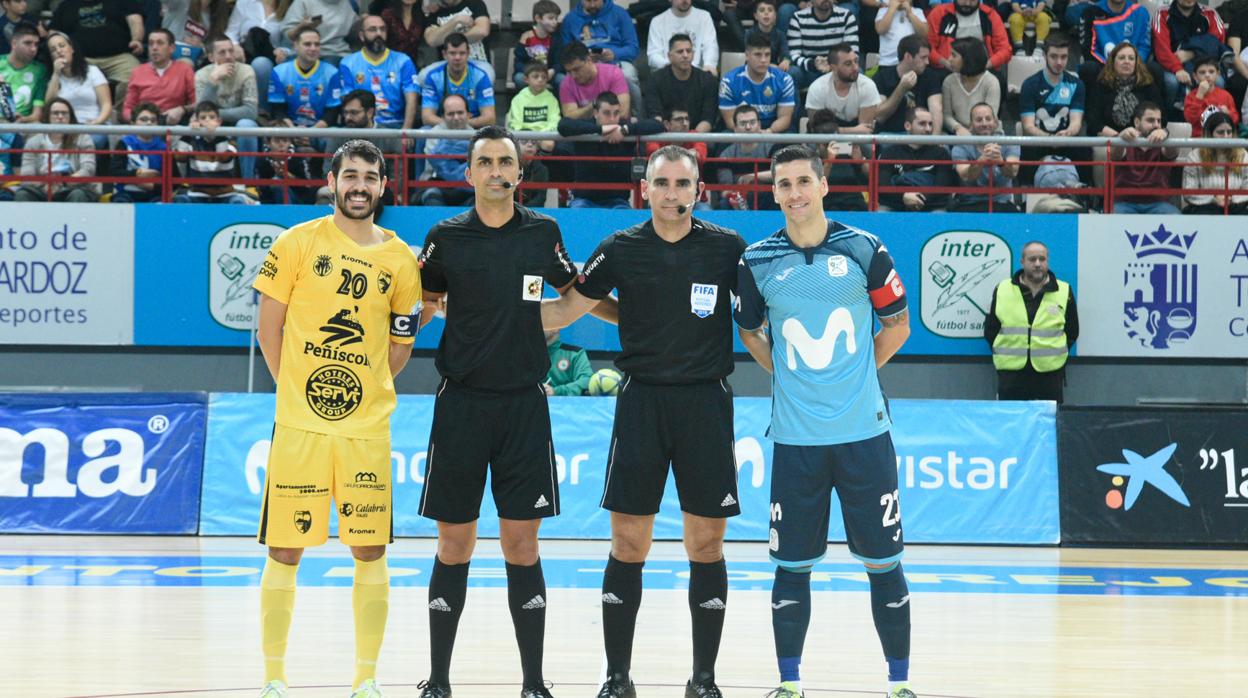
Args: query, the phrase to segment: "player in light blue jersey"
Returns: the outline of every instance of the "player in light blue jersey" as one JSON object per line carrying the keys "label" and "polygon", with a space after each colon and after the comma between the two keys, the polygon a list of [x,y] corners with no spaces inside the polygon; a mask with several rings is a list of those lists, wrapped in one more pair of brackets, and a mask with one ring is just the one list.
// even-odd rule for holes
{"label": "player in light blue jersey", "polygon": [[415,125],[420,91],[415,67],[410,57],[404,53],[390,50],[386,45],[387,34],[384,19],[375,15],[368,15],[363,18],[359,34],[363,49],[344,58],[339,64],[339,78],[342,95],[360,88],[372,92],[376,100],[376,125],[383,128],[408,129]]}
{"label": "player in light blue jersey", "polygon": [[337,111],[341,105],[338,69],[330,64],[320,61],[320,33],[312,27],[300,31],[296,39],[296,58],[276,66],[271,73],[267,98],[270,113],[277,122],[287,121],[294,126],[323,128],[335,123]]}
{"label": "player in light blue jersey", "polygon": [[[821,202],[829,187],[818,155],[806,146],[788,146],[772,156],[773,191],[786,219],[786,227],[747,248],[739,264],[737,323],[743,341],[753,357],[773,375],[773,412],[769,434],[775,442],[771,489],[769,556],[778,565],[772,595],[772,619],[782,685],[770,694],[778,698],[802,697],[799,667],[810,616],[810,571],[826,554],[831,495],[834,488],[841,504],[850,552],[865,564],[870,584],[872,613],[888,665],[889,698],[916,698],[908,684],[910,632],[909,593],[900,564],[903,548],[896,465],[887,404],[876,371],[895,354],[909,335],[907,302],[903,286],[885,246],[874,235],[825,219]],[[882,329],[873,334],[877,317]]]}
{"label": "player in light blue jersey", "polygon": [[796,105],[796,92],[793,80],[787,73],[771,65],[771,47],[766,35],[752,34],[747,40],[745,64],[727,72],[720,81],[719,108],[726,123],[733,124],[732,115],[736,107],[747,103],[758,111],[762,128],[773,133],[783,133],[789,131],[795,124],[793,117]]}

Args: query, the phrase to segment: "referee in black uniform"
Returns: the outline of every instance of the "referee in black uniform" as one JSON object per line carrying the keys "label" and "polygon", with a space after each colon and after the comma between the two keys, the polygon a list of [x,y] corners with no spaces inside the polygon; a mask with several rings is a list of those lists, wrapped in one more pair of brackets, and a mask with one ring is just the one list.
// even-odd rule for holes
{"label": "referee in black uniform", "polygon": [[436,366],[443,379],[437,391],[419,514],[438,521],[438,549],[429,584],[431,674],[422,685],[421,698],[451,697],[449,668],[458,622],[464,606],[469,566],[476,540],[476,527],[488,466],[500,525],[500,540],[506,563],[509,603],[523,667],[522,698],[551,698],[542,676],[546,591],[537,547],[540,519],[559,514],[559,495],[546,392],[542,386],[550,365],[540,318],[544,283],[564,290],[576,276],[555,220],[514,204],[515,188],[522,176],[516,140],[502,127],[488,126],[478,130],[470,143],[465,177],[475,190],[474,207],[431,228],[420,256],[425,308],[432,311],[446,297],[446,323],[436,355]]}
{"label": "referee in black uniform", "polygon": [[602,586],[603,628],[609,674],[598,698],[633,698],[636,694],[629,674],[636,617],[642,593],[642,569],[652,542],[654,516],[659,510],[669,466],[674,473],[684,519],[684,542],[690,561],[689,603],[693,624],[693,673],[685,691],[686,698],[722,698],[713,675],[722,632],[728,584],[722,547],[727,517],[738,515],[732,393],[725,379],[734,368],[730,291],[735,292],[738,262],[747,244],[734,232],[693,218],[690,211],[703,192],[695,153],[673,144],[656,151],[649,160],[641,191],[651,210],[651,220],[606,237],[589,259],[573,292],[543,304],[542,321],[546,329],[564,328],[618,288],[618,320],[622,350],[615,364],[625,375],[617,402],[602,505],[612,512],[612,548]]}

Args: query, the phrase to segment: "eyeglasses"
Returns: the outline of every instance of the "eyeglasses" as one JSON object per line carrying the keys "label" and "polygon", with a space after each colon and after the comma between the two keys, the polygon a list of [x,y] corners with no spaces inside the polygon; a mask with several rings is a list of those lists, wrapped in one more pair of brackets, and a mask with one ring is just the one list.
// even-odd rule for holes
{"label": "eyeglasses", "polygon": [[738,120],[736,123],[739,128],[747,128],[759,125],[760,121],[757,119],[751,119],[747,120]]}

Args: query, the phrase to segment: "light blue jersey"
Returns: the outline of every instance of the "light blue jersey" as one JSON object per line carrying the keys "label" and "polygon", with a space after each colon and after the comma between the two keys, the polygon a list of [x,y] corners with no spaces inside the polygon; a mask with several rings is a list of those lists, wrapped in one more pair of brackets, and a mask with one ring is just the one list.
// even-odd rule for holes
{"label": "light blue jersey", "polygon": [[285,103],[288,116],[295,125],[301,127],[312,127],[322,117],[326,109],[341,106],[338,69],[329,63],[318,61],[309,72],[305,73],[299,69],[297,60],[290,60],[275,67],[271,73],[267,101],[271,103]]}
{"label": "light blue jersey", "polygon": [[876,315],[886,318],[906,311],[906,294],[887,250],[877,237],[865,232],[829,220],[827,237],[821,245],[809,249],[794,246],[784,229],[746,248],[739,266],[737,324],[750,331],[768,323],[772,344],[773,378],[773,406],[770,436],[776,443],[801,446],[832,445],[866,440],[889,430],[891,423],[875,365],[873,336]]}
{"label": "light blue jersey", "polygon": [[721,110],[731,110],[740,105],[749,104],[758,111],[762,130],[768,129],[778,116],[780,107],[795,107],[797,94],[793,80],[787,73],[769,65],[767,74],[761,83],[756,83],[749,77],[748,66],[740,66],[728,72],[720,81],[719,106]]}
{"label": "light blue jersey", "polygon": [[387,49],[379,61],[374,62],[362,51],[350,55],[342,59],[339,66],[339,78],[343,97],[354,90],[360,89],[372,92],[376,100],[376,112],[375,121],[378,126],[401,126],[404,120],[407,94],[419,94],[420,88],[417,79],[417,72],[411,59],[407,54]]}

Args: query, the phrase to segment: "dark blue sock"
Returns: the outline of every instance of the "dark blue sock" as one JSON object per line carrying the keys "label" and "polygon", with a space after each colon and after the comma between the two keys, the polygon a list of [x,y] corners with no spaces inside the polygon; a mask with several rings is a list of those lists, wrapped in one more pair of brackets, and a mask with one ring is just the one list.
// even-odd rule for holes
{"label": "dark blue sock", "polygon": [[782,682],[800,680],[799,667],[811,615],[810,598],[810,578],[809,569],[799,573],[777,567],[772,593],[772,611],[773,633]]}
{"label": "dark blue sock", "polygon": [[875,571],[868,568],[873,618],[889,668],[889,681],[904,681],[908,679],[911,625],[908,587],[900,563],[886,571]]}

